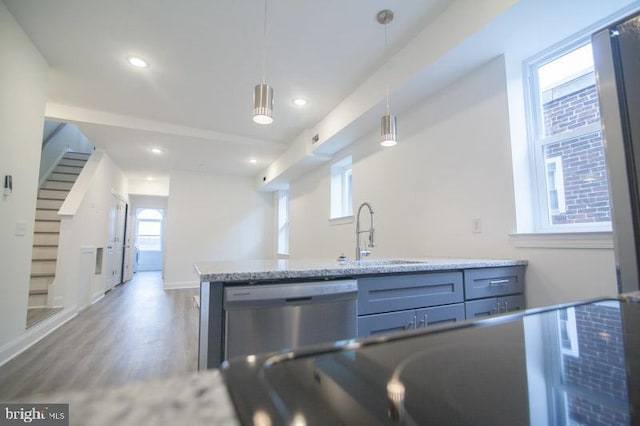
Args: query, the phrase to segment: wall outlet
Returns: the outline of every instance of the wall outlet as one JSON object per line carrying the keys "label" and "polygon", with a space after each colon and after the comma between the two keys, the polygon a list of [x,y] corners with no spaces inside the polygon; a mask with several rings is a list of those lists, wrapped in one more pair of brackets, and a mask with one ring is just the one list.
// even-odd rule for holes
{"label": "wall outlet", "polygon": [[481,219],[479,218],[472,218],[472,233],[480,233],[482,232]]}

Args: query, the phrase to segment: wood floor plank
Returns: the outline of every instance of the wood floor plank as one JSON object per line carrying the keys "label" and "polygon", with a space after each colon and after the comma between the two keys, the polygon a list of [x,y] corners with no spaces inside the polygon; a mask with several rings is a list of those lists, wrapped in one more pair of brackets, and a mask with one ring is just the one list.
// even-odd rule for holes
{"label": "wood floor plank", "polygon": [[154,380],[176,376],[197,371],[198,311],[193,305],[193,296],[198,294],[197,289],[164,290],[160,272],[137,272],[131,281],[115,288],[98,302],[79,313],[76,317],[0,368],[0,401],[17,400],[30,394],[74,390],[86,390],[122,384],[127,382]]}

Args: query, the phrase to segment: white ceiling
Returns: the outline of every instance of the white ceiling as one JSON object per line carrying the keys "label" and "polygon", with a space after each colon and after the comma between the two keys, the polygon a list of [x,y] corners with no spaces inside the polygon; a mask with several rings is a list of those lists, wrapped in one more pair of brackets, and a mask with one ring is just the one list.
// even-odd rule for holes
{"label": "white ceiling", "polygon": [[[65,111],[58,116],[76,123],[95,145],[105,150],[128,175],[166,175],[172,169],[186,169],[252,176],[276,159],[297,135],[316,124],[384,63],[387,55],[383,54],[384,30],[375,20],[377,11],[387,8],[394,10],[395,19],[389,26],[389,51],[397,51],[405,45],[450,4],[452,0],[269,0],[267,63],[267,81],[275,90],[274,124],[267,126],[257,125],[251,119],[253,85],[261,82],[263,0],[3,0],[8,8],[50,65],[49,102],[48,111]],[[148,69],[134,69],[125,61],[128,55],[141,56],[151,64]],[[292,98],[302,96],[310,102],[303,109],[292,104]],[[149,149],[156,145],[166,150],[164,156],[153,156]],[[247,161],[252,157],[259,160],[255,165]]]}

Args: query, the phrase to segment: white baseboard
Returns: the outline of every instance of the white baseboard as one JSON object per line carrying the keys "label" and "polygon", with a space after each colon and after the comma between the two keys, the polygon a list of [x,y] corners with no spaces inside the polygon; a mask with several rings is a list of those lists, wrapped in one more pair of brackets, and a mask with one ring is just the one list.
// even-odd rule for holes
{"label": "white baseboard", "polygon": [[165,280],[164,285],[164,289],[167,290],[181,289],[200,288],[200,283],[196,281],[178,282],[166,282]]}
{"label": "white baseboard", "polygon": [[22,335],[0,347],[0,367],[29,348],[55,330],[73,318],[77,315],[77,308],[73,307],[72,309],[64,310],[48,318],[28,329]]}

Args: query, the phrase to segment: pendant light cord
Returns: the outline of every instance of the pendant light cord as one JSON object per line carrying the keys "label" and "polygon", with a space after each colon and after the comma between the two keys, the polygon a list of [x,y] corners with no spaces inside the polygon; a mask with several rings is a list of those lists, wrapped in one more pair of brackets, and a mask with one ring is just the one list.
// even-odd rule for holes
{"label": "pendant light cord", "polygon": [[263,84],[266,84],[266,61],[267,39],[267,0],[264,0],[264,12],[263,35],[263,69],[262,76]]}
{"label": "pendant light cord", "polygon": [[[389,61],[386,62],[385,69],[386,91],[386,109],[387,115],[390,115],[389,96],[390,92],[389,87]],[[386,58],[387,46],[387,25],[385,22],[384,27],[384,55]]]}

